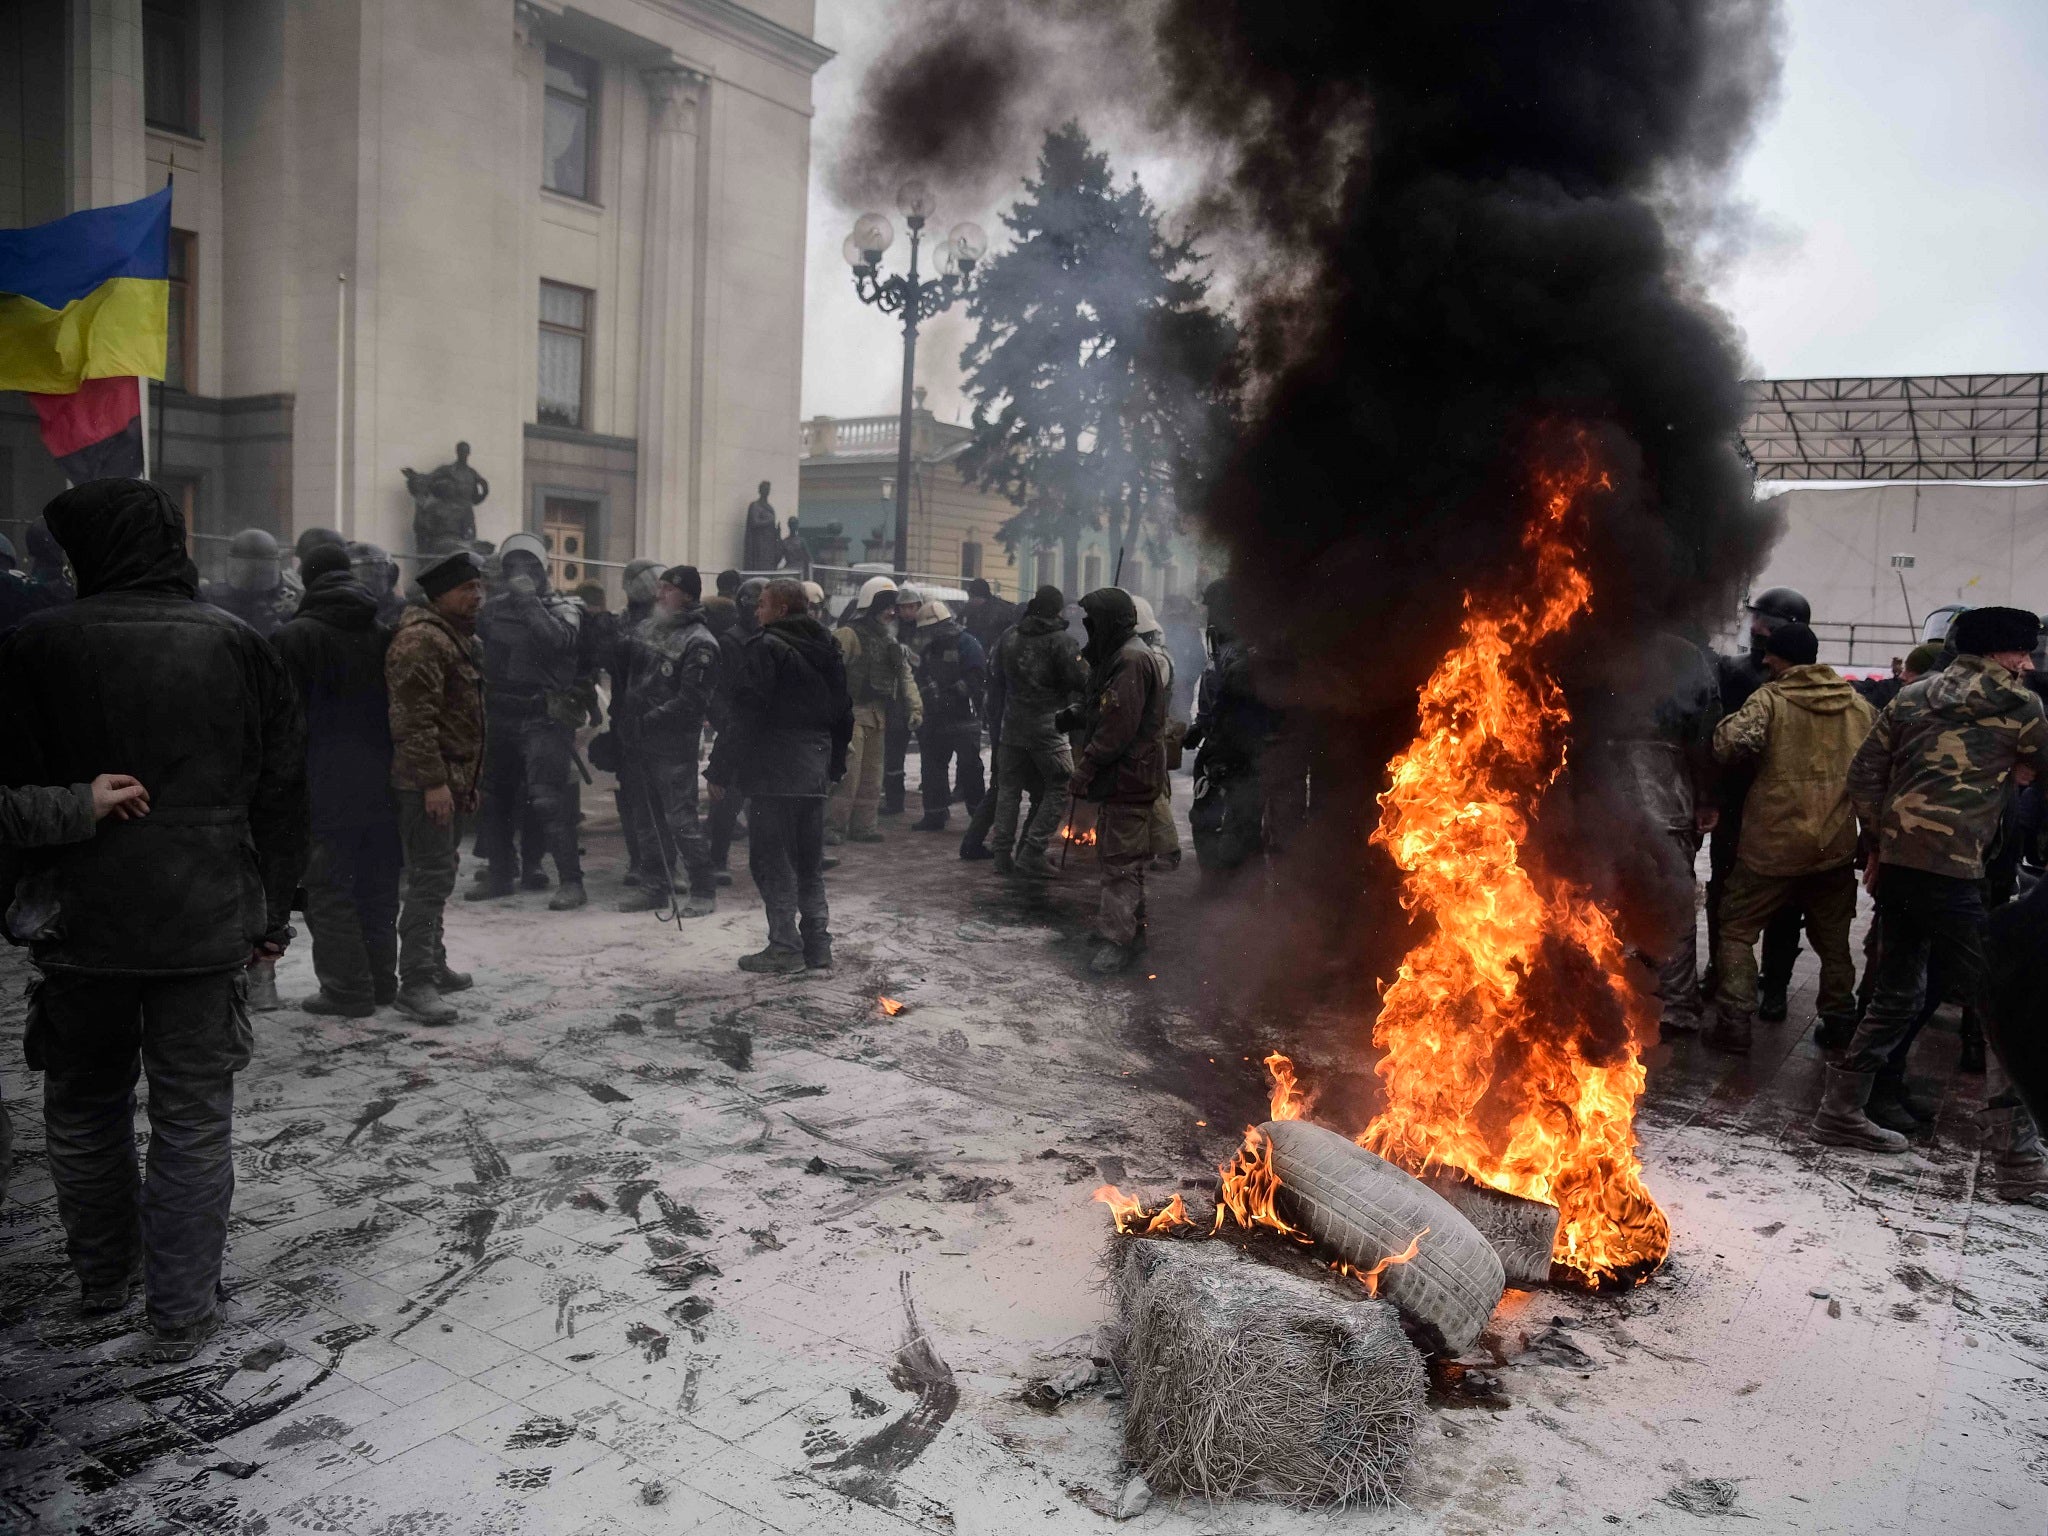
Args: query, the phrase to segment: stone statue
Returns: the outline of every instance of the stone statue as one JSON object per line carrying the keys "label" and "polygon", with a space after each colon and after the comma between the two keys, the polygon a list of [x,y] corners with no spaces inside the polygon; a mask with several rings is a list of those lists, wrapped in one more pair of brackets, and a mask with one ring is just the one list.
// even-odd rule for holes
{"label": "stone statue", "polygon": [[788,534],[781,542],[774,568],[786,566],[796,572],[799,579],[806,580],[810,578],[812,560],[807,544],[799,530],[799,519],[793,515],[788,521]]}
{"label": "stone statue", "polygon": [[770,481],[759,482],[759,496],[745,511],[745,536],[742,567],[750,571],[765,571],[777,568],[780,543],[777,537],[778,516],[769,501]]}
{"label": "stone statue", "polygon": [[458,441],[455,460],[424,474],[407,467],[402,472],[414,504],[414,552],[424,555],[445,554],[458,548],[477,547],[475,508],[489,496],[489,482],[468,463],[470,444]]}

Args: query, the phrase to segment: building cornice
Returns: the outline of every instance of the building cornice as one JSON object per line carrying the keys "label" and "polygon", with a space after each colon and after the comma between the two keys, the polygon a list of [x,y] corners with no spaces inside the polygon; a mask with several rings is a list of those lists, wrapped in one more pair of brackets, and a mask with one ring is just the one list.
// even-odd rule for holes
{"label": "building cornice", "polygon": [[782,26],[733,0],[642,0],[643,4],[709,31],[774,61],[813,74],[837,54],[804,34]]}

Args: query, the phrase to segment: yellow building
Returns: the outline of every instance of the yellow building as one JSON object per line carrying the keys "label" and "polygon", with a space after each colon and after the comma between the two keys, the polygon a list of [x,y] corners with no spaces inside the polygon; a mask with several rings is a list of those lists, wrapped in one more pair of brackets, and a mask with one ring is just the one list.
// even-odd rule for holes
{"label": "yellow building", "polygon": [[[1015,601],[1043,583],[1057,584],[1072,598],[1116,578],[1116,553],[1101,530],[1083,536],[1073,570],[1062,570],[1062,551],[1053,547],[1009,552],[999,532],[1018,510],[1007,499],[964,478],[958,465],[972,435],[968,427],[939,421],[923,405],[922,388],[913,414],[909,541],[910,575],[953,587],[979,575],[997,595]],[[895,489],[899,417],[892,415],[854,418],[815,417],[802,423],[798,516],[815,563],[831,572],[859,563],[893,566]],[[1197,595],[1217,563],[1202,559],[1192,540],[1176,532],[1167,542],[1167,559],[1155,562],[1148,551],[1125,551],[1119,586],[1156,603]]]}

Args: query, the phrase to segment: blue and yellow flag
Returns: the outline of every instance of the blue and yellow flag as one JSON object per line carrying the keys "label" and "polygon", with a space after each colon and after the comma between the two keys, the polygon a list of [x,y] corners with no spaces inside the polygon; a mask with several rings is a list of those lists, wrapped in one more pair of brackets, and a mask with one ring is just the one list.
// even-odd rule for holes
{"label": "blue and yellow flag", "polygon": [[41,226],[0,231],[0,388],[56,395],[76,392],[87,380],[120,377],[164,378],[168,327],[168,276],[171,191],[168,185],[160,192],[127,204],[81,211]]}

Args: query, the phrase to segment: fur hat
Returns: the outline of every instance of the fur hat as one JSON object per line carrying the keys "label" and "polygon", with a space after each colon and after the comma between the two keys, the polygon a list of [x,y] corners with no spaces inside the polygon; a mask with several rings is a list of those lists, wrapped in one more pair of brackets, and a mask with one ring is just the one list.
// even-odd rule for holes
{"label": "fur hat", "polygon": [[1956,617],[1949,634],[1957,654],[1984,656],[2007,652],[2032,652],[2039,642],[2041,633],[2040,617],[2026,610],[2007,607],[1971,608]]}
{"label": "fur hat", "polygon": [[430,601],[471,580],[481,578],[484,573],[484,560],[473,551],[465,549],[454,551],[423,570],[417,578],[418,584]]}

